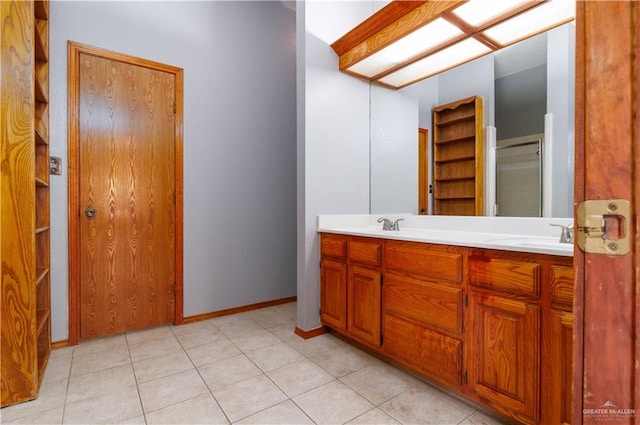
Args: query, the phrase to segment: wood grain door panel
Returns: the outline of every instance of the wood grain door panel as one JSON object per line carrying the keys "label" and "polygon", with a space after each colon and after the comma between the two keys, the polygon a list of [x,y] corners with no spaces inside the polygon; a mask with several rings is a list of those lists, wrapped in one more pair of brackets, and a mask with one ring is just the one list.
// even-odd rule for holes
{"label": "wood grain door panel", "polygon": [[320,303],[321,311],[320,317],[322,322],[338,330],[346,330],[347,324],[347,268],[345,263],[329,260],[322,260],[320,281],[321,289],[320,293],[321,295]]}
{"label": "wood grain door panel", "polygon": [[547,353],[549,360],[545,363],[549,369],[542,369],[542,379],[548,382],[543,388],[547,391],[543,391],[543,403],[547,408],[542,411],[542,422],[566,425],[573,423],[572,418],[573,414],[572,409],[573,404],[571,391],[573,362],[572,356],[573,352],[573,314],[570,312],[551,310],[549,320],[549,331]]}
{"label": "wood grain door panel", "polygon": [[476,293],[470,296],[471,327],[474,331],[473,352],[470,360],[469,381],[475,394],[487,401],[496,409],[520,420],[524,423],[535,423],[538,417],[540,329],[540,312],[538,307],[522,301]]}
{"label": "wood grain door panel", "polygon": [[380,271],[356,266],[349,266],[348,271],[348,312],[347,317],[349,334],[354,338],[376,347],[380,346],[381,310],[381,275]]}
{"label": "wood grain door panel", "polygon": [[[79,196],[80,214],[81,338],[95,337],[171,323],[174,317],[175,253],[175,115],[174,111],[175,79],[173,74],[88,54],[81,54],[79,86],[80,181]],[[84,213],[86,208],[94,208],[97,215],[88,218]]]}
{"label": "wood grain door panel", "polygon": [[403,317],[420,323],[456,337],[460,337],[462,333],[463,321],[463,293],[461,287],[457,285],[439,282],[434,282],[396,275],[388,272],[385,276],[384,293],[384,314],[392,314],[399,317]]}
{"label": "wood grain door panel", "polygon": [[384,314],[383,349],[385,354],[431,379],[448,387],[456,389],[462,384],[462,342],[458,340],[441,334],[419,324],[391,314]]}

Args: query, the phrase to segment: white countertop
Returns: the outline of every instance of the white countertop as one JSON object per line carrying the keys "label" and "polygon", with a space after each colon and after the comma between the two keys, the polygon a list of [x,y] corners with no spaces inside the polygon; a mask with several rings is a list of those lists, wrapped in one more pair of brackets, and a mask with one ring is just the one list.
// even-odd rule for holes
{"label": "white countertop", "polygon": [[[569,218],[524,218],[500,217],[421,216],[395,214],[378,214],[374,215],[318,215],[318,232],[331,233],[408,241],[493,249],[565,256],[573,256],[574,244],[559,243],[561,229],[550,224],[569,225],[573,220]],[[381,224],[375,221],[380,217],[385,217],[393,221],[401,217],[400,231],[384,231]]]}

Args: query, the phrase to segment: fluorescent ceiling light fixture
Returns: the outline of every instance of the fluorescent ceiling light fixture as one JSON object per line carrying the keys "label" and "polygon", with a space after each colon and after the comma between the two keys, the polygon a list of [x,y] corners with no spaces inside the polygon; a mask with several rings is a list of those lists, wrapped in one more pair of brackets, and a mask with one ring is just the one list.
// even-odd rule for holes
{"label": "fluorescent ceiling light fixture", "polygon": [[339,58],[338,65],[340,70],[369,81],[379,83],[388,87],[400,88],[535,35],[571,21],[575,16],[576,0],[393,0],[331,45]]}
{"label": "fluorescent ceiling light fixture", "polygon": [[571,0],[551,0],[526,12],[509,19],[482,32],[492,39],[503,45],[508,45],[520,40],[536,34],[561,23],[571,21],[575,16],[575,1]]}
{"label": "fluorescent ceiling light fixture", "polygon": [[530,0],[472,0],[453,10],[453,13],[466,22],[473,26],[478,27],[499,17],[525,4],[530,3]]}
{"label": "fluorescent ceiling light fixture", "polygon": [[365,76],[372,77],[392,67],[430,50],[449,41],[454,38],[463,34],[460,29],[442,18],[439,18],[415,31],[365,59],[348,68],[349,71]]}
{"label": "fluorescent ceiling light fixture", "polygon": [[491,52],[490,48],[474,39],[470,38],[437,52],[398,70],[378,80],[382,83],[396,87],[401,87],[408,84],[428,77],[435,74]]}

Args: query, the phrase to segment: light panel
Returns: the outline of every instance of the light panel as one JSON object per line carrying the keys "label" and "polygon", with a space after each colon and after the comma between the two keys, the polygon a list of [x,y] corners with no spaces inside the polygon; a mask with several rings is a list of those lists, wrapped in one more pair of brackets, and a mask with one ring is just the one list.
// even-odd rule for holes
{"label": "light panel", "polygon": [[339,57],[339,69],[366,80],[390,87],[401,88],[517,42],[571,21],[575,16],[576,0],[412,0],[394,0],[331,45]]}
{"label": "light panel", "polygon": [[422,79],[489,53],[493,50],[474,39],[468,38],[451,46],[400,69],[378,80],[382,83],[396,87],[401,87],[415,81]]}
{"label": "light panel", "polygon": [[415,31],[365,59],[348,68],[348,70],[368,77],[372,77],[415,56],[428,51],[464,33],[460,29],[442,18],[439,18]]}
{"label": "light panel", "polygon": [[508,45],[520,40],[539,33],[547,29],[575,18],[575,2],[572,0],[551,0],[526,12],[509,19],[482,32],[487,36],[503,45]]}
{"label": "light panel", "polygon": [[453,13],[460,18],[473,26],[478,27],[503,15],[525,4],[530,2],[530,0],[472,0],[453,10]]}

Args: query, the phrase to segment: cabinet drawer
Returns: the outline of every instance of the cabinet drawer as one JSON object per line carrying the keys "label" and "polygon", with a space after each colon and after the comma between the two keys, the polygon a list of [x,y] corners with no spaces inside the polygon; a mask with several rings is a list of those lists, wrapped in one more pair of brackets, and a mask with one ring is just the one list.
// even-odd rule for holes
{"label": "cabinet drawer", "polygon": [[346,236],[330,234],[321,234],[320,253],[322,258],[329,257],[337,259],[346,259],[347,247],[347,238]]}
{"label": "cabinet drawer", "polygon": [[492,258],[482,255],[472,255],[469,259],[469,278],[472,285],[511,293],[538,297],[540,294],[540,284],[541,268],[540,264],[512,259]]}
{"label": "cabinet drawer", "polygon": [[377,268],[381,266],[382,250],[382,245],[379,241],[356,238],[354,238],[348,241],[348,257],[350,262],[369,266]]}
{"label": "cabinet drawer", "polygon": [[463,257],[462,253],[457,252],[451,248],[442,248],[424,244],[396,242],[387,242],[385,250],[385,265],[388,270],[394,270],[399,272],[420,275],[436,280],[444,280],[455,283],[461,283],[463,274]]}
{"label": "cabinet drawer", "polygon": [[455,339],[439,334],[419,325],[393,316],[385,315],[383,335],[384,339],[383,346],[385,354],[429,378],[439,382],[449,387],[457,387],[461,385],[462,351],[462,343]]}
{"label": "cabinet drawer", "polygon": [[456,285],[429,282],[405,277],[396,276],[392,274],[385,274],[384,279],[383,293],[384,313],[412,320],[454,335],[461,335],[463,319],[462,315],[463,311],[462,305],[463,299],[462,289]]}
{"label": "cabinet drawer", "polygon": [[553,265],[551,268],[551,292],[552,302],[562,303],[563,304],[572,305],[573,299],[574,273],[572,267],[568,267]]}

